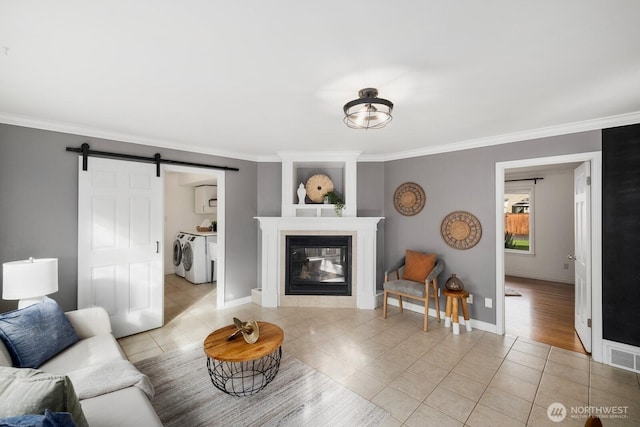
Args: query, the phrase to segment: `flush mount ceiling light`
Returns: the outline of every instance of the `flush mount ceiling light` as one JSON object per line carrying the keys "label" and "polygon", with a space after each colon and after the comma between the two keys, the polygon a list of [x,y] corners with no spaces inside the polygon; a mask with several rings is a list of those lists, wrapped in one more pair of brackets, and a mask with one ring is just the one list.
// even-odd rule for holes
{"label": "flush mount ceiling light", "polygon": [[393,108],[393,103],[385,99],[377,98],[378,90],[374,88],[366,88],[359,91],[359,99],[352,100],[344,105],[344,114],[345,112],[344,122],[348,127],[356,129],[378,129],[386,126],[392,119],[391,113]]}

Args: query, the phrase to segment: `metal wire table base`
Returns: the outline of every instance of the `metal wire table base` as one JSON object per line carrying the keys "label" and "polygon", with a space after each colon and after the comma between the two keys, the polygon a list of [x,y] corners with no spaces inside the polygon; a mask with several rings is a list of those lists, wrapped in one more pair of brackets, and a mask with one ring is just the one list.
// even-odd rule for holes
{"label": "metal wire table base", "polygon": [[255,360],[239,362],[228,362],[222,361],[209,357],[207,359],[207,368],[212,382],[215,387],[228,394],[235,396],[246,396],[257,393],[266,387],[275,377],[279,370],[282,352],[281,346],[277,350],[265,356]]}

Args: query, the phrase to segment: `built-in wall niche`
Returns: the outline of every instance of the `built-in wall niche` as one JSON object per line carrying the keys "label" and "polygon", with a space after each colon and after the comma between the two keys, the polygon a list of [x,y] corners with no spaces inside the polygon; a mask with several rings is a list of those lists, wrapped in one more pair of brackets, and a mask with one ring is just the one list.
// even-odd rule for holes
{"label": "built-in wall niche", "polygon": [[357,184],[357,159],[359,152],[339,153],[280,153],[282,160],[282,216],[313,217],[333,217],[337,216],[333,206],[320,203],[312,203],[307,197],[305,204],[298,204],[297,191],[301,183],[306,186],[307,180],[314,175],[321,174],[328,176],[334,184],[334,191],[340,195],[345,204],[342,215],[347,217],[356,216],[357,204],[356,188]]}
{"label": "built-in wall niche", "polygon": [[[300,182],[306,186],[307,182],[312,176],[320,174],[328,176],[332,180],[334,187],[334,191],[344,197],[344,167],[301,167],[296,169],[297,180],[296,182],[299,186]],[[293,199],[295,204],[298,200],[297,193],[298,186],[295,186]],[[306,203],[309,204],[317,203],[312,201],[307,196]]]}

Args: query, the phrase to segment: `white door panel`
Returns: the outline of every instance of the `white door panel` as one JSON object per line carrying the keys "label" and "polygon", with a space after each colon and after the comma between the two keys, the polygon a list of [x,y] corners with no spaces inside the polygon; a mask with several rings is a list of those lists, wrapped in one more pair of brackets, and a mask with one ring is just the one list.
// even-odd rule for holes
{"label": "white door panel", "polygon": [[[118,337],[128,335],[163,326],[163,287],[161,241],[162,237],[162,180],[156,176],[155,165],[91,157],[87,171],[79,170],[78,253],[78,308],[102,306],[110,313],[114,334]],[[83,158],[79,158],[80,166]]]}
{"label": "white door panel", "polygon": [[575,329],[586,351],[591,352],[592,329],[590,324],[592,315],[591,294],[591,250],[590,187],[587,182],[590,178],[590,162],[585,162],[574,170],[574,253],[572,257],[575,263]]}

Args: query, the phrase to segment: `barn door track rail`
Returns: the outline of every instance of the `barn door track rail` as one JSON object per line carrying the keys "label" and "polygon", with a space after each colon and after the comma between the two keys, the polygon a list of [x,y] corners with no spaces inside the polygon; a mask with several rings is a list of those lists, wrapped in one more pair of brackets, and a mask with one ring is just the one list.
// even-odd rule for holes
{"label": "barn door track rail", "polygon": [[233,167],[212,165],[166,159],[161,158],[161,154],[157,153],[153,157],[149,157],[110,152],[91,150],[88,143],[83,143],[80,148],[70,147],[66,147],[66,151],[71,152],[80,153],[83,158],[83,171],[88,171],[88,157],[90,156],[123,159],[141,162],[152,163],[156,163],[156,171],[157,177],[160,177],[160,164],[168,164],[186,166],[205,168],[229,171],[239,171],[239,169]]}

